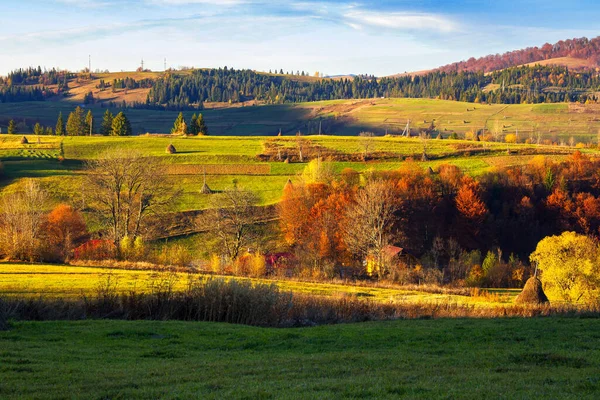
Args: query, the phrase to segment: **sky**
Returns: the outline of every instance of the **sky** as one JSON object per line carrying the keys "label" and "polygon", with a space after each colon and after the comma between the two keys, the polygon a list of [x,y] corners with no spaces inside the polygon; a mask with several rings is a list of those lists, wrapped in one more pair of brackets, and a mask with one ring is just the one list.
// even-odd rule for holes
{"label": "sky", "polygon": [[53,67],[78,71],[87,66],[90,55],[92,70],[131,71],[139,67],[143,58],[145,68],[163,71],[165,58],[168,68],[191,67],[215,67],[246,68],[262,71],[274,70],[320,72],[326,75],[367,74],[381,76],[433,68],[453,62],[576,37],[595,37],[600,35],[600,5],[597,0],[543,1],[456,0],[452,1],[420,0],[347,1],[343,0],[317,1],[227,0],[0,0],[0,76],[16,68],[32,66]]}

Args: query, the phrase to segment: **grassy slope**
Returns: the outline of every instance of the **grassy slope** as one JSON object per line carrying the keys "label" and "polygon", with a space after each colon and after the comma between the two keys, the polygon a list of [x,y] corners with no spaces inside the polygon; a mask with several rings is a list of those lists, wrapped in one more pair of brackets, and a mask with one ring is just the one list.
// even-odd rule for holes
{"label": "grassy slope", "polygon": [[18,323],[9,331],[0,333],[0,398],[166,398],[253,398],[390,398],[559,398],[572,399],[597,398],[600,382],[597,372],[600,367],[599,321],[595,319],[537,318],[533,319],[463,320],[415,320],[285,329],[269,329],[210,323],[95,321],[70,322]]}
{"label": "grassy slope", "polygon": [[[484,128],[493,129],[497,121],[503,128],[503,134],[513,133],[518,129],[523,139],[536,132],[553,139],[568,139],[571,135],[582,141],[588,141],[596,137],[600,124],[597,114],[600,109],[599,105],[546,104],[528,105],[486,105],[449,101],[422,99],[370,99],[366,100],[342,100],[267,106],[253,106],[203,110],[210,131],[216,135],[276,135],[280,129],[289,136],[299,131],[305,133],[318,133],[320,119],[324,121],[323,128],[325,133],[337,135],[355,135],[364,130],[369,130],[378,133],[400,133],[410,118],[412,127],[428,127],[434,118],[437,126],[447,137],[452,132],[463,133]],[[65,116],[79,103],[68,101],[54,102],[0,103],[0,127],[5,133],[9,118],[26,119],[28,125],[33,126],[37,120],[46,125],[54,126],[60,110]],[[178,111],[126,110],[135,133],[169,133]],[[93,110],[96,121],[100,121],[105,109],[94,106]],[[185,117],[189,119],[193,112],[184,112]]]}
{"label": "grassy slope", "polygon": [[[109,276],[117,291],[126,292],[133,290],[146,291],[166,278],[166,274],[160,274],[150,271],[142,271],[54,265],[36,265],[5,263],[0,263],[0,295],[17,296],[41,296],[68,298],[77,298],[83,295],[94,295],[100,285],[105,285]],[[283,290],[292,292],[328,296],[351,295],[375,301],[388,302],[426,302],[468,304],[484,307],[511,302],[518,291],[504,290],[503,295],[491,299],[449,294],[433,294],[396,287],[374,287],[327,283],[312,283],[283,280],[254,280],[254,282],[275,283]],[[182,273],[177,275],[174,289],[181,290],[186,289],[189,279],[207,279],[208,275],[196,274],[189,275]]]}

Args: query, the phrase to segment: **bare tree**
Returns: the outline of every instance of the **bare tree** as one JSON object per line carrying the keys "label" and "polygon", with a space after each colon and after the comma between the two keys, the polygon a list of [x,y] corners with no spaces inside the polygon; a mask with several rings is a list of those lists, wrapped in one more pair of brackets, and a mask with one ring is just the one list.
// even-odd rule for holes
{"label": "bare tree", "polygon": [[99,216],[101,220],[107,227],[110,238],[116,246],[125,237],[134,240],[143,235],[146,220],[149,216],[159,214],[168,211],[168,206],[175,202],[180,193],[168,185],[168,180],[160,161],[156,158],[147,158],[135,151],[119,149],[106,152],[97,159],[87,163],[87,187],[90,192],[89,199],[89,205]]}
{"label": "bare tree", "polygon": [[353,254],[363,259],[370,257],[378,267],[378,274],[385,274],[386,260],[384,249],[390,242],[390,230],[394,217],[394,213],[397,209],[392,188],[383,181],[375,181],[367,184],[365,188],[358,192],[354,203],[348,210],[346,216],[347,223],[344,230],[344,241]]}
{"label": "bare tree", "polygon": [[44,208],[47,198],[46,192],[34,180],[27,180],[21,191],[3,197],[0,206],[0,250],[7,258],[34,261],[40,256],[42,244],[40,240],[41,232],[41,227],[44,221]]}
{"label": "bare tree", "polygon": [[242,249],[252,243],[255,238],[255,224],[260,221],[261,217],[257,211],[258,198],[253,192],[241,189],[234,185],[234,188],[215,195],[211,199],[209,206],[210,207],[199,220],[199,227],[209,231],[214,235],[223,254],[228,260],[233,261],[238,258]]}
{"label": "bare tree", "polygon": [[363,160],[367,161],[366,160],[370,155],[371,150],[374,146],[374,134],[371,132],[362,132],[359,134],[360,138],[360,143],[363,148],[364,151],[363,156]]}

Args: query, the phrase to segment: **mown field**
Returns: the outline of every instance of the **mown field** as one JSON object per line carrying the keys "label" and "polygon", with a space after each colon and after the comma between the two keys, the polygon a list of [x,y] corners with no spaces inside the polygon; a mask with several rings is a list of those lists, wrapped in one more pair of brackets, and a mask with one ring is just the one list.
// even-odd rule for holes
{"label": "mown field", "polygon": [[19,322],[0,334],[0,398],[146,399],[157,398],[256,399],[278,398],[289,399],[345,398],[478,399],[486,398],[529,399],[596,399],[600,389],[600,378],[597,373],[600,366],[600,321],[596,319],[535,318],[527,319],[470,320],[466,319],[411,320],[284,329],[260,328],[214,323],[137,321]]}
{"label": "mown field", "polygon": [[[6,193],[18,189],[24,178],[35,178],[46,187],[53,199],[49,206],[61,201],[76,204],[83,201],[84,183],[84,162],[96,158],[109,149],[133,149],[148,157],[159,157],[165,164],[165,171],[175,185],[183,191],[182,198],[173,211],[197,210],[206,208],[210,196],[199,194],[206,172],[208,184],[215,192],[231,188],[235,179],[239,186],[256,192],[263,205],[273,204],[279,201],[283,188],[288,179],[297,180],[297,175],[305,168],[306,163],[286,163],[278,161],[261,161],[260,156],[268,144],[276,144],[294,151],[296,144],[296,137],[258,137],[250,136],[218,137],[214,136],[200,137],[137,136],[124,138],[112,137],[64,137],[28,135],[29,144],[20,144],[21,135],[0,135],[0,160],[4,165],[5,180],[0,181],[1,192]],[[358,160],[364,151],[363,143],[359,137],[311,136],[306,138],[313,146],[338,155],[340,160],[346,158],[358,161],[331,161],[331,167],[338,173],[349,167],[358,171],[397,169],[405,163],[406,158],[412,158],[421,168],[436,167],[444,162],[459,166],[465,172],[475,176],[498,167],[526,163],[537,154],[545,154],[557,160],[574,150],[569,148],[520,144],[512,145],[456,140],[444,140],[432,139],[427,141],[427,153],[431,160],[420,162],[424,144],[417,138],[385,137],[374,138],[369,152],[386,152],[386,158],[364,162]],[[164,151],[170,143],[178,149],[176,154],[168,154]],[[64,151],[64,160],[59,160],[61,143]],[[596,150],[584,150],[592,153]]]}
{"label": "mown field", "polygon": [[[501,129],[503,135],[518,132],[522,140],[538,134],[554,141],[567,141],[572,135],[578,141],[596,143],[596,136],[600,128],[599,105],[590,105],[558,103],[553,104],[489,105],[430,99],[365,99],[361,100],[339,100],[291,104],[216,108],[203,111],[210,132],[214,135],[243,136],[276,136],[280,131],[285,135],[294,135],[299,131],[305,134],[317,134],[321,125],[322,132],[329,135],[350,136],[366,130],[382,135],[387,132],[391,134],[401,134],[409,119],[414,129],[429,127],[433,121],[442,134],[447,137],[453,132],[462,135],[469,131]],[[10,119],[24,121],[30,129],[36,122],[54,127],[59,111],[66,117],[81,101],[66,99],[61,101],[10,103],[0,104],[0,127],[4,133]],[[128,109],[126,113],[131,121],[134,133],[169,133],[178,112],[154,110]],[[100,121],[105,109],[98,106],[90,106],[96,121]],[[193,112],[188,111],[183,113],[188,121]]]}
{"label": "mown field", "polygon": [[[193,281],[202,281],[217,276],[194,273],[173,273],[137,270],[56,265],[0,263],[0,296],[23,297],[39,297],[75,299],[84,296],[93,296],[100,290],[108,287],[118,293],[137,292],[151,292],[168,283],[177,291],[183,290]],[[433,303],[447,303],[488,307],[511,303],[519,291],[515,290],[495,291],[493,296],[474,296],[454,294],[433,293],[394,286],[353,285],[338,283],[327,283],[292,281],[293,280],[251,279],[255,283],[275,283],[282,291],[290,291],[294,293],[324,296],[353,296],[373,301],[386,302]],[[227,279],[238,279],[245,280],[250,278],[240,278],[220,277]]]}

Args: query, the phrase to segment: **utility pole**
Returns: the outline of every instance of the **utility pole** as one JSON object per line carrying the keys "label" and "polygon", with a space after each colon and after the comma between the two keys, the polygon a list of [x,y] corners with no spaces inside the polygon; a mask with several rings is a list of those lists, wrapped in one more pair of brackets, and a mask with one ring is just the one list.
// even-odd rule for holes
{"label": "utility pole", "polygon": [[144,69],[144,61],[142,57],[141,62],[141,70],[143,73]]}
{"label": "utility pole", "polygon": [[92,73],[91,66],[91,55],[88,55],[88,71],[90,74],[91,77],[91,71]]}

